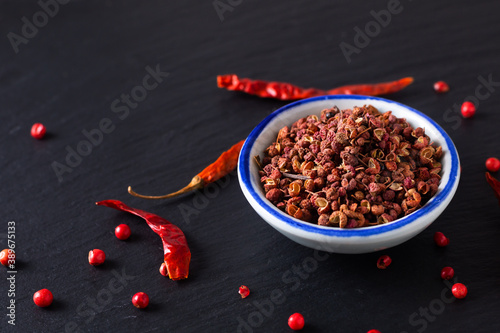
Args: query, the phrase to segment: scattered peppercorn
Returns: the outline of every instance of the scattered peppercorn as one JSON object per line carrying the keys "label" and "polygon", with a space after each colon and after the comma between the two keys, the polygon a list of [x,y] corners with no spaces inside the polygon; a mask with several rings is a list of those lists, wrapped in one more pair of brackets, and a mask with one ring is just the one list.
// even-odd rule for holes
{"label": "scattered peppercorn", "polygon": [[485,163],[487,170],[491,172],[497,172],[499,169],[500,171],[500,160],[496,158],[492,157],[490,158],[488,158]]}
{"label": "scattered peppercorn", "polygon": [[9,264],[9,260],[12,264],[12,262],[15,262],[15,254],[13,250],[9,249],[5,249],[0,252],[0,263],[5,266],[8,266]]}
{"label": "scattered peppercorn", "polygon": [[392,259],[387,255],[381,255],[377,261],[377,267],[380,269],[385,269],[392,263]]}
{"label": "scattered peppercorn", "polygon": [[31,129],[31,136],[36,139],[41,139],[45,136],[46,132],[46,128],[43,124],[39,123],[34,123]]}
{"label": "scattered peppercorn", "polygon": [[448,267],[444,267],[441,271],[441,278],[444,280],[449,280],[453,278],[454,274],[454,269],[452,267],[446,266]]}
{"label": "scattered peppercorn", "polygon": [[378,330],[374,329],[370,330],[366,333],[382,333]]}
{"label": "scattered peppercorn", "polygon": [[250,292],[250,291],[248,287],[244,285],[243,285],[239,287],[239,293],[243,299],[244,298],[245,298],[249,296]]}
{"label": "scattered peppercorn", "polygon": [[449,243],[449,239],[441,232],[436,232],[434,235],[434,240],[436,244],[440,247],[444,247],[448,245]]}
{"label": "scattered peppercorn", "polygon": [[468,291],[467,288],[464,284],[460,283],[455,283],[452,287],[452,292],[454,296],[458,299],[462,299],[466,297]]}
{"label": "scattered peppercorn", "polygon": [[468,101],[467,101],[463,103],[461,107],[461,112],[464,118],[469,118],[473,117],[476,111],[476,107],[475,106],[472,102]]}
{"label": "scattered peppercorn", "polygon": [[289,317],[288,322],[289,327],[293,330],[300,330],[304,327],[305,323],[303,315],[302,315],[299,313],[294,313]]}
{"label": "scattered peppercorn", "polygon": [[33,300],[36,305],[40,307],[47,307],[51,305],[53,301],[53,294],[47,289],[42,289],[36,292],[35,292],[33,296]]}
{"label": "scattered peppercorn", "polygon": [[166,277],[168,277],[169,276],[166,264],[164,263],[166,262],[163,262],[160,267],[159,270],[160,274]]}
{"label": "scattered peppercorn", "polygon": [[149,298],[147,294],[143,292],[137,292],[132,298],[132,304],[136,307],[141,309],[147,307],[149,303]]}
{"label": "scattered peppercorn", "polygon": [[99,249],[95,249],[90,251],[89,252],[88,259],[90,264],[95,266],[103,264],[105,260],[105,252]]}
{"label": "scattered peppercorn", "polygon": [[442,81],[438,81],[436,82],[435,82],[433,87],[435,91],[435,92],[440,93],[445,93],[449,91],[449,86],[446,82]]}
{"label": "scattered peppercorn", "polygon": [[259,174],[266,198],[287,214],[301,220],[323,226],[353,228],[385,224],[412,213],[421,207],[437,192],[440,181],[442,147],[433,143],[422,127],[413,128],[405,119],[394,116],[390,111],[381,113],[372,105],[341,110],[337,106],[322,110],[319,116],[313,114],[298,120],[289,127],[285,126],[278,132],[276,140],[264,152],[264,158],[255,157],[260,170]]}
{"label": "scattered peppercorn", "polygon": [[125,224],[119,224],[115,229],[115,234],[117,238],[121,240],[125,240],[129,238],[131,234],[131,230],[129,226]]}

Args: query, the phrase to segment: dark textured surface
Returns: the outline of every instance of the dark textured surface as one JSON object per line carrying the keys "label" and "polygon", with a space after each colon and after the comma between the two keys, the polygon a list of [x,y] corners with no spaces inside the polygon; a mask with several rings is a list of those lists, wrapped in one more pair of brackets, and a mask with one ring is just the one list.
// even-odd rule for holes
{"label": "dark textured surface", "polygon": [[[7,247],[7,221],[16,221],[17,272],[16,277],[16,327],[7,324],[8,282],[0,278],[0,331],[39,332],[83,331],[220,332],[287,332],[287,316],[299,311],[307,318],[305,332],[365,332],[374,327],[384,332],[494,332],[500,327],[499,206],[484,178],[484,159],[500,154],[498,147],[500,84],[492,87],[489,96],[480,101],[476,118],[464,121],[452,107],[475,93],[481,77],[500,82],[498,1],[401,1],[402,10],[348,63],[339,46],[342,41],[354,45],[355,29],[373,20],[370,11],[386,9],[389,1],[232,1],[232,11],[225,11],[221,21],[211,1],[76,1],[60,6],[59,12],[15,53],[7,37],[9,32],[21,34],[23,15],[31,19],[41,7],[34,1],[0,1],[1,200],[0,247]],[[199,193],[176,200],[151,202],[128,196],[126,186],[132,184],[138,191],[158,194],[178,188],[233,143],[245,137],[266,115],[286,103],[218,90],[215,75],[229,73],[326,89],[349,83],[386,81],[412,75],[416,83],[390,98],[413,107],[432,117],[449,133],[459,150],[463,171],[460,186],[452,203],[433,225],[413,239],[387,251],[394,263],[384,272],[374,265],[380,253],[315,257],[313,250],[297,245],[275,231],[257,216],[242,196],[236,176],[203,199]],[[160,239],[138,218],[94,205],[95,201],[113,198],[160,215],[181,226],[188,238],[193,255],[190,278],[176,283],[158,274],[162,251]],[[110,118],[115,128],[59,182],[51,163],[65,163],[67,145],[74,149],[85,137],[81,131],[96,129],[103,118]],[[112,102],[141,83],[148,70],[157,66],[169,76],[127,115],[113,112]],[[454,301],[439,275],[442,266],[453,265],[458,279],[469,287],[467,299]],[[51,308],[40,309],[31,302],[34,291],[48,287],[56,298]],[[144,312],[131,306],[130,297],[139,290],[148,293],[152,303]],[[87,252],[94,248],[104,249],[109,259],[99,268],[88,265]],[[129,223],[134,234],[127,242],[117,240],[112,232],[119,223]],[[28,135],[33,122],[44,122],[50,134],[40,142]],[[452,239],[447,249],[436,248],[431,237],[439,229]],[[437,95],[431,90],[434,81],[444,79],[452,86],[449,94]],[[241,284],[249,285],[251,297],[242,300],[236,292]],[[279,305],[268,306],[277,289],[283,294]],[[130,276],[124,283],[116,282],[115,274]],[[294,272],[304,263],[311,273]],[[192,210],[188,219],[180,211],[187,206]]]}

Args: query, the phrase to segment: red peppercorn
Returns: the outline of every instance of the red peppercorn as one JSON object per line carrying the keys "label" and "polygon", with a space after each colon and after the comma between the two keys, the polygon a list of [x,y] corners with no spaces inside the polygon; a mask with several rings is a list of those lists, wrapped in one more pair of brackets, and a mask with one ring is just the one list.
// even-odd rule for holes
{"label": "red peppercorn", "polygon": [[466,286],[464,284],[460,283],[457,283],[452,286],[452,292],[454,296],[458,299],[462,299],[466,297],[468,291]]}
{"label": "red peppercorn", "polygon": [[493,172],[497,172],[499,169],[500,171],[500,160],[492,157],[487,159],[485,164],[488,171]]}
{"label": "red peppercorn", "polygon": [[168,276],[168,272],[165,262],[163,262],[160,267],[159,270],[160,274],[167,277]]}
{"label": "red peppercorn", "polygon": [[99,249],[95,249],[90,251],[89,252],[88,259],[90,264],[95,266],[103,264],[105,260],[105,252]]}
{"label": "red peppercorn", "polygon": [[377,261],[377,267],[380,269],[385,269],[392,263],[392,259],[387,255],[382,255]]}
{"label": "red peppercorn", "polygon": [[433,87],[434,87],[435,92],[440,93],[445,93],[449,91],[449,86],[446,82],[442,81],[438,81],[436,82],[435,82]]}
{"label": "red peppercorn", "polygon": [[304,326],[305,322],[304,321],[304,317],[299,313],[294,313],[289,317],[288,322],[289,327],[293,330],[301,330]]}
{"label": "red peppercorn", "polygon": [[53,300],[53,296],[51,292],[47,289],[43,289],[38,291],[33,295],[33,300],[36,305],[40,307],[47,307],[52,304]]}
{"label": "red peppercorn", "polygon": [[46,132],[46,129],[44,125],[40,123],[34,123],[31,129],[31,136],[36,139],[41,139],[45,136]]}
{"label": "red peppercorn", "polygon": [[441,278],[445,280],[449,280],[453,278],[454,274],[454,269],[452,267],[446,266],[448,267],[444,267],[441,271]]}
{"label": "red peppercorn", "polygon": [[[7,266],[9,265],[9,261],[15,260],[15,254],[13,250],[9,249],[5,249],[0,252],[0,263],[5,266]],[[9,257],[10,255],[10,259]]]}
{"label": "red peppercorn", "polygon": [[121,240],[125,240],[129,238],[131,234],[131,230],[129,226],[125,224],[119,224],[115,229],[115,234],[117,238]]}
{"label": "red peppercorn", "polygon": [[239,290],[239,294],[240,294],[242,298],[247,298],[245,297],[249,296],[250,292],[249,288],[247,286],[243,285],[241,286],[240,286]]}
{"label": "red peppercorn", "polygon": [[148,306],[149,302],[149,298],[147,294],[143,292],[137,292],[132,298],[132,303],[135,307],[140,308],[145,308]]}
{"label": "red peppercorn", "polygon": [[434,235],[434,240],[437,245],[441,247],[445,247],[446,246],[449,244],[449,239],[441,232],[436,232]]}
{"label": "red peppercorn", "polygon": [[378,330],[374,329],[370,330],[366,333],[382,333]]}
{"label": "red peppercorn", "polygon": [[461,112],[464,118],[469,118],[473,117],[476,111],[476,107],[475,106],[472,102],[468,101],[467,101],[463,103],[461,107]]}

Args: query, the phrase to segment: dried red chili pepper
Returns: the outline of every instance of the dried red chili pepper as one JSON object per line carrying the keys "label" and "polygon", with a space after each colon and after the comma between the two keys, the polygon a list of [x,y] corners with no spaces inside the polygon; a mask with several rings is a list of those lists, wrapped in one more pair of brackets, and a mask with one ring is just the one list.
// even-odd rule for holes
{"label": "dried red chili pepper", "polygon": [[413,82],[413,77],[406,77],[395,81],[372,84],[360,84],[343,86],[329,90],[322,90],[314,88],[305,89],[288,83],[280,82],[270,82],[259,80],[254,80],[246,78],[239,78],[234,74],[220,75],[217,78],[218,87],[230,90],[239,91],[265,98],[273,98],[281,100],[294,100],[325,95],[338,94],[356,94],[373,96],[390,94],[402,90]]}
{"label": "dried red chili pepper", "polygon": [[193,178],[187,186],[175,192],[169,194],[158,196],[141,195],[132,190],[131,186],[128,187],[128,192],[134,196],[146,199],[165,199],[170,198],[192,191],[203,188],[207,185],[216,181],[230,173],[236,166],[241,148],[245,140],[243,140],[232,146],[229,150],[222,153],[217,160],[208,166]]}
{"label": "dried red chili pepper", "polygon": [[184,279],[188,277],[191,254],[184,234],[182,230],[165,219],[152,213],[129,207],[120,201],[116,200],[106,200],[95,203],[96,205],[109,207],[136,215],[144,219],[152,230],[160,236],[162,240],[164,249],[164,261],[166,265],[169,277],[173,280],[177,280]]}
{"label": "dried red chili pepper", "polygon": [[494,191],[495,195],[499,201],[499,206],[500,204],[500,181],[499,181],[492,176],[491,175],[489,172],[486,172],[486,178],[488,182]]}

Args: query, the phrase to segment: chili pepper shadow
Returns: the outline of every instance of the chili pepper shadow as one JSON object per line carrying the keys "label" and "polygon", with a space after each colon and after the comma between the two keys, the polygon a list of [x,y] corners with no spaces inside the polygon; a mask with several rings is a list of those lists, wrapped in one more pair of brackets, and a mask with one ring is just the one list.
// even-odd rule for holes
{"label": "chili pepper shadow", "polygon": [[191,282],[195,281],[199,277],[203,277],[203,272],[210,267],[206,264],[208,260],[204,256],[206,253],[202,250],[205,250],[199,246],[194,237],[190,237],[189,233],[184,235],[186,235],[187,242],[191,253],[191,258],[189,271],[189,275],[187,279],[180,280],[175,282],[183,286],[188,286]]}
{"label": "chili pepper shadow", "polygon": [[153,204],[151,207],[151,211],[159,211],[164,210],[166,205],[171,204],[178,203],[178,201],[185,201],[187,197],[188,198],[195,196],[198,191],[201,191],[199,190],[194,190],[176,196],[174,197],[162,200],[156,200],[155,202],[159,203],[157,204]]}

